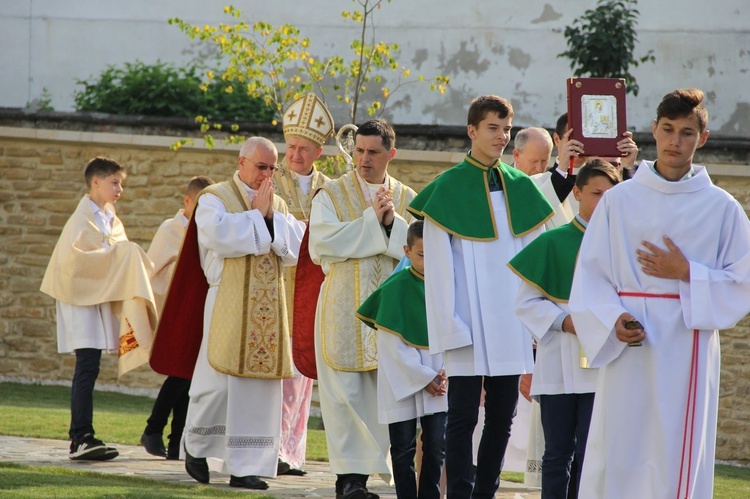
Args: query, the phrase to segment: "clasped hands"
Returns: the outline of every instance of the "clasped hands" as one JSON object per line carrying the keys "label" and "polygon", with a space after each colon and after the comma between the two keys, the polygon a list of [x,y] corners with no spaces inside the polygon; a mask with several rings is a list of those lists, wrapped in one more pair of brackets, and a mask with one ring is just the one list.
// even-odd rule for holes
{"label": "clasped hands", "polygon": [[445,371],[441,369],[437,374],[437,376],[423,389],[433,396],[444,396],[447,392],[447,377]]}
{"label": "clasped hands", "polygon": [[273,181],[269,178],[264,180],[263,181],[259,189],[253,200],[253,209],[258,209],[264,218],[269,220],[273,218],[273,202],[274,194]]}
{"label": "clasped hands", "polygon": [[381,187],[377,192],[375,198],[371,203],[379,222],[386,227],[392,224],[395,216],[395,213],[393,203],[393,199],[390,194],[390,193],[386,187]]}

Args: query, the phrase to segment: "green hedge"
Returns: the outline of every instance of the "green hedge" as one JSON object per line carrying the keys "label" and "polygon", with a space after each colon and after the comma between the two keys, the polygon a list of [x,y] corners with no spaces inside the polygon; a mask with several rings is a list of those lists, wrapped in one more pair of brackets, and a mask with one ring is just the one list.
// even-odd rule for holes
{"label": "green hedge", "polygon": [[[110,66],[97,77],[89,80],[78,80],[77,84],[83,86],[82,90],[73,92],[77,111],[98,112],[121,115],[139,115],[169,117],[189,117],[204,116],[213,121],[256,122],[267,122],[273,120],[274,112],[260,99],[251,97],[241,91],[242,85],[231,81],[216,80],[203,91],[199,87],[203,82],[205,72],[193,64],[186,67],[177,67],[171,64],[158,61],[150,65],[137,61],[133,63],[125,63],[123,67]],[[232,92],[226,92],[231,84]]]}

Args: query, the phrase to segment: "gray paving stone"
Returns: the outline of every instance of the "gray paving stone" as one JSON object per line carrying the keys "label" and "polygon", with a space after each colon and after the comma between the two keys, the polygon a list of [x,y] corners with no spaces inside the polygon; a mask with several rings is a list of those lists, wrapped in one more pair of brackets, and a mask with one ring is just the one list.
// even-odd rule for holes
{"label": "gray paving stone", "polygon": [[[69,445],[67,441],[4,436],[0,436],[0,462],[11,462],[28,465],[49,466],[140,477],[186,484],[198,484],[185,473],[183,461],[170,461],[147,454],[142,447],[136,446],[116,445],[121,455],[114,460],[103,462],[70,461],[68,457]],[[280,499],[316,498],[335,498],[335,476],[330,471],[328,463],[311,461],[306,463],[305,469],[308,473],[305,477],[283,476],[273,479],[267,479],[270,488],[265,493]],[[502,482],[496,499],[540,499],[539,489],[508,482]],[[369,481],[369,490],[378,494],[383,499],[396,499],[394,488],[386,485],[378,478],[373,477]],[[211,472],[211,485],[228,489],[229,476]]]}

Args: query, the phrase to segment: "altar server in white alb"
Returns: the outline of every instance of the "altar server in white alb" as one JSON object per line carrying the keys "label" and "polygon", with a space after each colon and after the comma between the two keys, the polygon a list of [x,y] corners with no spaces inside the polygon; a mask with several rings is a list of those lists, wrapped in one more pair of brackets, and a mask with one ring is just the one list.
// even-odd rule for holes
{"label": "altar server in white alb", "polygon": [[540,405],[540,413],[545,439],[541,483],[543,499],[576,498],[594,399],[598,370],[589,369],[580,355],[580,346],[569,311],[568,302],[578,252],[589,220],[603,194],[621,181],[619,172],[609,162],[596,158],[583,165],[577,174],[574,195],[580,206],[579,212],[573,221],[563,226],[543,233],[507,264],[522,280],[516,302],[516,314],[538,343],[531,393]]}
{"label": "altar server in white alb", "polygon": [[[576,331],[592,367],[600,368],[579,496],[583,498],[712,498],[719,388],[720,352],[718,329],[731,328],[750,311],[750,223],[744,210],[730,194],[712,184],[705,167],[692,164],[694,153],[708,139],[707,114],[700,89],[678,89],[666,95],[658,107],[653,129],[657,150],[656,162],[642,161],[633,179],[607,191],[594,214],[583,239],[569,302]],[[626,321],[637,319],[634,329],[626,329]]]}
{"label": "altar server in white alb", "polygon": [[206,458],[213,457],[223,460],[223,472],[231,474],[229,486],[260,489],[269,487],[259,476],[276,477],[281,432],[282,380],[293,376],[291,350],[287,326],[283,279],[283,266],[296,264],[305,225],[288,214],[285,202],[273,192],[272,174],[277,169],[278,153],[272,142],[260,137],[252,137],[243,144],[237,161],[238,169],[230,179],[210,186],[201,193],[191,224],[197,225],[197,238],[191,238],[192,231],[189,226],[176,273],[180,272],[187,245],[197,243],[201,267],[208,283],[202,340],[193,375],[185,431],[186,470],[197,482],[208,483],[209,473]]}
{"label": "altar server in white alb", "polygon": [[[509,101],[499,96],[484,95],[473,100],[468,110],[467,131],[473,147],[464,161],[444,172],[424,188],[409,206],[409,211],[424,220],[425,278],[425,297],[430,353],[442,353],[449,381],[446,450],[447,493],[450,498],[491,498],[495,495],[517,404],[520,375],[533,370],[532,340],[514,313],[514,303],[520,280],[504,265],[543,231],[543,225],[552,215],[552,208],[527,174],[499,161],[510,138],[514,110]],[[472,461],[472,435],[477,424],[482,388],[485,392],[485,414],[475,473]]]}

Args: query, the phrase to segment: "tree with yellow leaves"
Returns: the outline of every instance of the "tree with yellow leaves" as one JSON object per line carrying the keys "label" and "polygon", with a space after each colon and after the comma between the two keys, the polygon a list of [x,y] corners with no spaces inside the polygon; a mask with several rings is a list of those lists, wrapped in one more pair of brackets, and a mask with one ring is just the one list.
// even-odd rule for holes
{"label": "tree with yellow leaves", "polygon": [[[376,41],[373,18],[376,11],[381,8],[384,0],[351,0],[359,6],[355,10],[341,12],[342,18],[361,24],[360,36],[349,45],[354,55],[349,61],[339,54],[326,58],[315,57],[311,51],[311,39],[303,36],[297,27],[287,24],[275,27],[264,21],[250,23],[241,19],[243,12],[233,6],[224,7],[224,12],[235,20],[232,24],[196,26],[178,18],[168,20],[191,38],[212,44],[228,62],[220,78],[235,82],[238,87],[228,86],[226,92],[244,92],[253,97],[260,98],[275,112],[274,126],[287,105],[307,92],[315,92],[325,101],[326,95],[333,94],[337,100],[347,105],[351,122],[356,123],[358,113],[364,109],[369,116],[380,116],[385,109],[392,94],[408,83],[428,84],[430,90],[444,93],[449,82],[449,77],[439,75],[428,81],[423,76],[411,77],[411,71],[398,62],[399,44]],[[203,115],[196,118],[210,148],[213,144],[210,130],[221,130],[221,124],[212,122]],[[391,72],[398,76],[393,88],[385,87],[383,74]],[[380,91],[367,93],[374,98],[364,98],[369,85],[380,85]],[[227,140],[231,143],[238,143],[244,140],[243,136],[230,135]],[[207,72],[203,90],[215,76]],[[231,133],[235,134],[240,128],[231,124]],[[174,146],[176,148],[188,141],[183,140]]]}

